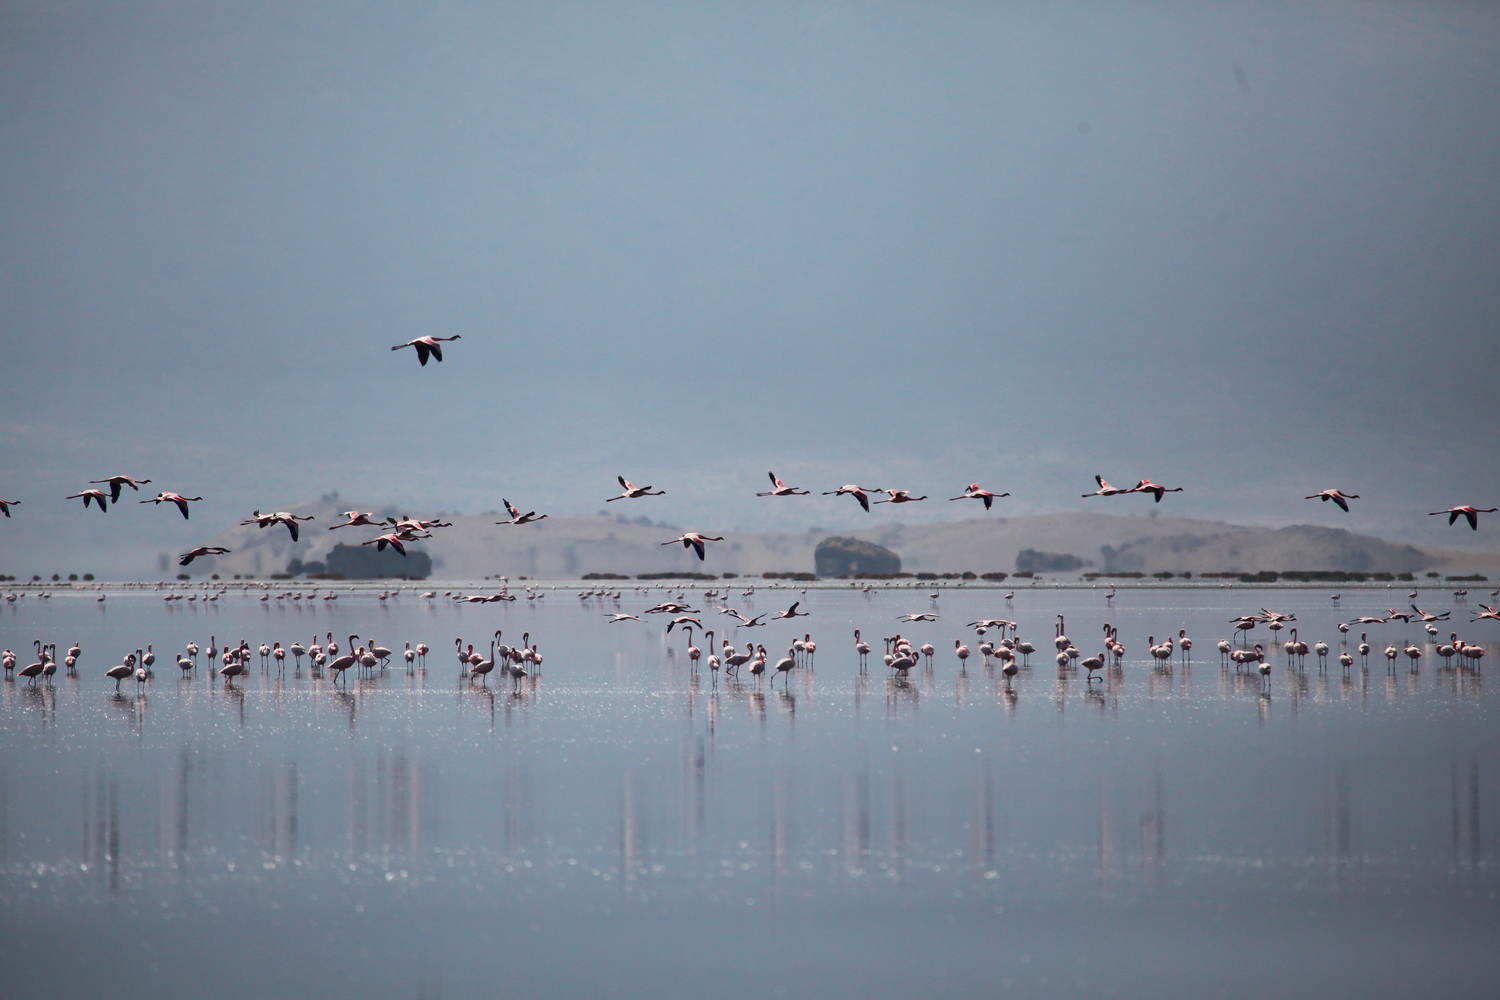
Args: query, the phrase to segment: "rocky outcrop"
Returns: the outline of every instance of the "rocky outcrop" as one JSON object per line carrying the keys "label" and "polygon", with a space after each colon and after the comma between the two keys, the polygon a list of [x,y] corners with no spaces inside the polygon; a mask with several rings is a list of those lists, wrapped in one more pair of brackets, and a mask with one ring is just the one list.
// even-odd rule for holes
{"label": "rocky outcrop", "polygon": [[901,571],[901,559],[895,552],[874,543],[851,537],[833,536],[822,540],[814,550],[815,571],[820,576],[827,577],[850,576],[861,574],[893,574]]}

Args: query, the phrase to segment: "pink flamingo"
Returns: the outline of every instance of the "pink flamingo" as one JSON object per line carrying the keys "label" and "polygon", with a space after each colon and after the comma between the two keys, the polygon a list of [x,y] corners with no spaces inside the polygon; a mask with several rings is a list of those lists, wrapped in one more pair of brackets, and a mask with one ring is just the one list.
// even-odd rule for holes
{"label": "pink flamingo", "polygon": [[653,491],[652,486],[637,486],[629,482],[622,476],[616,476],[624,491],[620,495],[606,499],[606,503],[621,499],[631,499],[646,496],[664,495],[665,491]]}
{"label": "pink flamingo", "polygon": [[1184,488],[1167,488],[1154,483],[1149,479],[1142,479],[1132,492],[1150,493],[1154,494],[1155,502],[1160,503],[1165,492],[1182,492]]}
{"label": "pink flamingo", "polygon": [[416,349],[420,365],[425,367],[430,357],[439,362],[443,360],[440,342],[447,342],[459,339],[461,335],[456,334],[448,337],[427,336],[419,337],[405,343],[391,347],[392,351],[400,350],[407,347],[412,347]]}
{"label": "pink flamingo", "polygon": [[180,555],[179,566],[187,566],[200,556],[228,554],[231,550],[225,547],[213,546],[200,546]]}
{"label": "pink flamingo", "polygon": [[768,473],[773,486],[773,491],[759,492],[755,496],[783,496],[810,495],[810,491],[796,489],[788,486],[772,472]]}
{"label": "pink flamingo", "polygon": [[1452,526],[1460,516],[1465,517],[1472,530],[1477,530],[1478,521],[1477,514],[1482,513],[1491,513],[1500,511],[1500,508],[1481,509],[1470,505],[1462,505],[1435,512],[1430,512],[1428,516],[1437,516],[1445,513],[1449,515],[1448,523]]}
{"label": "pink flamingo", "polygon": [[288,528],[293,542],[297,541],[299,537],[299,531],[298,522],[315,519],[312,515],[300,516],[284,511],[263,515],[256,509],[251,518],[241,522],[241,526],[256,524],[262,529],[275,524],[283,524]]}
{"label": "pink flamingo", "polygon": [[86,509],[92,501],[96,503],[102,512],[107,510],[108,494],[102,490],[94,489],[85,489],[78,494],[70,495],[64,498],[69,499],[82,498]]}
{"label": "pink flamingo", "polygon": [[1306,496],[1305,499],[1319,499],[1323,502],[1332,501],[1345,511],[1349,512],[1348,500],[1358,499],[1359,495],[1344,494],[1339,489],[1326,489],[1312,495]]}
{"label": "pink flamingo", "polygon": [[1114,487],[1105,480],[1097,473],[1095,477],[1099,487],[1095,492],[1082,495],[1083,499],[1094,496],[1109,496],[1122,495],[1135,492],[1143,483],[1139,481],[1136,486],[1127,489]]}
{"label": "pink flamingo", "polygon": [[119,475],[100,480],[89,482],[94,485],[107,484],[111,487],[111,501],[118,503],[123,486],[129,486],[134,490],[138,491],[140,486],[151,483],[150,479],[142,479],[138,480],[128,476]]}
{"label": "pink flamingo", "polygon": [[821,495],[852,495],[867,512],[871,509],[868,494],[886,492],[885,490],[874,488],[867,488],[852,484],[846,484],[833,491],[824,491]]}
{"label": "pink flamingo", "polygon": [[680,542],[684,548],[693,548],[701,562],[705,557],[705,541],[723,541],[723,536],[707,536],[698,532],[688,532],[672,540],[660,543],[664,545],[670,545]]}
{"label": "pink flamingo", "polygon": [[505,524],[520,525],[544,519],[549,516],[545,514],[539,515],[534,511],[523,514],[506,499],[502,497],[502,503],[510,517],[510,520],[494,522],[498,524]]}
{"label": "pink flamingo", "polygon": [[328,530],[334,530],[338,528],[350,526],[378,526],[384,523],[383,521],[375,521],[373,512],[366,512],[346,511],[339,515],[347,518],[345,522],[330,526]]}
{"label": "pink flamingo", "polygon": [[960,496],[952,498],[948,500],[977,499],[982,500],[985,509],[989,511],[995,498],[1011,496],[1008,492],[998,494],[982,489],[978,483],[971,483]]}
{"label": "pink flamingo", "polygon": [[397,533],[389,533],[359,544],[363,545],[377,545],[377,552],[382,551],[388,546],[394,549],[404,557],[406,553],[402,538]]}
{"label": "pink flamingo", "polygon": [[187,497],[174,492],[162,491],[154,499],[138,501],[143,504],[147,503],[158,504],[165,502],[175,503],[185,520],[189,518],[188,502],[202,501],[202,497]]}

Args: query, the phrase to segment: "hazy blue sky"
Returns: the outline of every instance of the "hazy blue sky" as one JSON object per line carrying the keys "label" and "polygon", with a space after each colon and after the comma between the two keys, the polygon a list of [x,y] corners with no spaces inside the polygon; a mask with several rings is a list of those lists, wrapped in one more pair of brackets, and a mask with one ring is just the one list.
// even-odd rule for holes
{"label": "hazy blue sky", "polygon": [[[231,521],[326,493],[428,509],[478,511],[510,499],[558,515],[600,511],[618,473],[668,490],[645,514],[692,528],[765,529],[866,523],[848,499],[755,500],[769,468],[815,491],[852,481],[952,497],[970,480],[1013,493],[1008,513],[1090,509],[1091,475],[1185,486],[1162,509],[1237,522],[1329,524],[1430,542],[1500,549],[1500,515],[1475,535],[1424,514],[1453,504],[1500,505],[1500,7],[1477,3],[255,3],[11,3],[0,6],[0,308],[4,344],[0,498],[24,501],[0,527],[0,569],[84,569],[199,543]],[[166,507],[87,512],[62,496],[117,470],[204,498],[187,527]],[[426,333],[463,336],[437,366],[389,346]],[[926,503],[870,516],[910,519],[976,517],[978,504]],[[1333,485],[1364,496],[1350,516],[1301,496]]]}

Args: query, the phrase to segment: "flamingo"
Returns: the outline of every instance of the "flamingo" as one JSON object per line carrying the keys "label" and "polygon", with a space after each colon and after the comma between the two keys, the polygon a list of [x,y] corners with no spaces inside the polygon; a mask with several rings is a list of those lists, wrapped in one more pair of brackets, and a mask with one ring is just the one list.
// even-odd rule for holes
{"label": "flamingo", "polygon": [[19,500],[0,500],[0,514],[2,514],[7,518],[12,517],[9,508],[20,504]]}
{"label": "flamingo", "polygon": [[1109,496],[1122,495],[1135,492],[1143,483],[1139,481],[1136,486],[1128,488],[1116,488],[1103,479],[1100,475],[1096,474],[1095,478],[1099,487],[1095,492],[1081,495],[1085,498],[1099,496]]}
{"label": "flamingo", "polygon": [[378,660],[382,665],[386,663],[393,654],[393,650],[389,648],[375,645],[374,640],[366,636],[366,640],[369,644],[369,650]]}
{"label": "flamingo", "polygon": [[1103,668],[1105,661],[1105,654],[1101,652],[1094,656],[1082,659],[1080,663],[1087,671],[1087,682],[1091,684],[1095,677],[1095,672]]}
{"label": "flamingo", "polygon": [[982,489],[978,483],[970,483],[959,497],[947,498],[951,501],[966,499],[978,499],[982,501],[986,510],[990,510],[993,502],[996,498],[1011,496],[1008,492],[998,494]]}
{"label": "flamingo", "polygon": [[824,491],[821,495],[852,495],[867,513],[870,509],[869,494],[887,492],[878,488],[868,488],[850,484],[846,484],[833,491]]}
{"label": "flamingo", "polygon": [[810,495],[810,491],[796,489],[788,486],[771,471],[769,477],[773,485],[773,490],[757,493],[756,496],[783,496]]}
{"label": "flamingo", "polygon": [[1481,509],[1470,505],[1462,505],[1435,512],[1430,512],[1428,516],[1437,516],[1445,513],[1449,515],[1448,524],[1453,525],[1459,517],[1463,516],[1468,522],[1472,530],[1477,530],[1479,513],[1491,513],[1500,511],[1500,508]]}
{"label": "flamingo", "polygon": [[86,509],[91,502],[96,503],[102,512],[107,511],[108,494],[101,490],[95,489],[86,489],[77,494],[69,495],[65,499],[82,498]]}
{"label": "flamingo", "polygon": [[664,495],[666,491],[653,491],[651,486],[637,486],[629,482],[622,476],[616,476],[622,487],[623,492],[615,497],[607,498],[605,502],[611,502],[622,499],[631,499],[646,496]]}
{"label": "flamingo", "polygon": [[199,546],[181,554],[179,560],[179,566],[187,566],[197,558],[203,556],[215,556],[231,553],[230,549],[219,546]]}
{"label": "flamingo", "polygon": [[123,486],[128,486],[139,492],[139,486],[151,483],[150,479],[142,479],[138,480],[128,476],[118,475],[101,480],[89,481],[92,485],[106,484],[110,486],[111,498],[113,502],[118,503]]}
{"label": "flamingo", "polygon": [[116,680],[116,692],[120,692],[120,684],[125,678],[130,677],[134,674],[134,664],[135,658],[133,654],[126,657],[126,661],[110,668],[105,672],[105,677]]}
{"label": "flamingo", "polygon": [[299,541],[299,531],[298,522],[312,520],[314,516],[299,516],[289,512],[281,511],[263,515],[256,509],[250,519],[240,522],[241,526],[256,524],[262,529],[275,524],[283,524],[288,528],[293,541]]}
{"label": "flamingo", "polygon": [[373,512],[346,511],[339,515],[347,518],[344,522],[330,526],[328,530],[335,530],[342,527],[355,526],[378,526],[384,523],[383,521],[375,521]]}
{"label": "flamingo", "polygon": [[382,551],[388,546],[395,550],[405,558],[406,552],[402,538],[396,533],[382,534],[376,538],[360,543],[362,546],[377,545],[377,552]]}
{"label": "flamingo", "polygon": [[420,365],[425,367],[430,357],[439,362],[443,360],[440,343],[460,339],[461,335],[456,334],[451,336],[443,337],[430,335],[416,338],[405,343],[392,346],[390,350],[395,351],[408,347],[415,347]]}
{"label": "flamingo", "polygon": [[889,494],[888,499],[872,501],[875,503],[901,503],[921,501],[927,499],[927,496],[912,496],[910,490],[891,489],[883,491]]}
{"label": "flamingo", "polygon": [[1359,499],[1359,495],[1346,494],[1338,489],[1326,489],[1314,494],[1304,497],[1304,499],[1318,499],[1322,502],[1332,501],[1347,513],[1349,509],[1348,500]]}
{"label": "flamingo", "polygon": [[724,540],[722,536],[710,536],[697,532],[687,532],[682,535],[669,541],[659,543],[663,545],[672,545],[680,542],[684,548],[693,548],[701,562],[705,557],[705,543],[709,541],[720,541]]}
{"label": "flamingo", "polygon": [[938,620],[939,615],[930,613],[910,613],[898,616],[897,620],[904,622],[929,622]]}
{"label": "flamingo", "polygon": [[496,524],[509,525],[520,525],[544,519],[549,516],[545,514],[539,515],[534,511],[523,514],[506,499],[502,497],[502,504],[510,516],[508,520],[495,522]]}
{"label": "flamingo", "polygon": [[789,619],[797,617],[805,617],[810,616],[810,613],[796,611],[801,601],[793,603],[787,610],[775,613],[772,617],[772,621],[776,620]]}
{"label": "flamingo", "polygon": [[865,668],[867,661],[867,657],[871,650],[870,646],[862,640],[860,630],[854,630],[855,649],[858,655],[858,660],[861,671]]}
{"label": "flamingo", "polygon": [[334,682],[336,685],[339,678],[344,676],[344,672],[358,662],[356,653],[352,651],[355,636],[350,635],[351,652],[338,656],[326,663],[325,667],[333,674]]}
{"label": "flamingo", "polygon": [[794,649],[789,648],[786,656],[778,660],[775,665],[776,674],[773,674],[772,679],[773,684],[777,675],[789,677],[789,672],[796,666],[795,651]]}
{"label": "flamingo", "polygon": [[737,673],[738,667],[750,661],[754,655],[754,646],[749,644],[745,653],[736,653],[726,639],[722,641],[725,654],[723,658],[726,674]]}
{"label": "flamingo", "polygon": [[1154,494],[1156,504],[1160,503],[1165,492],[1182,492],[1184,488],[1167,488],[1154,483],[1149,479],[1142,479],[1134,489],[1133,492],[1149,493]]}
{"label": "flamingo", "polygon": [[412,648],[410,642],[406,640],[403,656],[406,666],[409,671],[413,668],[417,654]]}
{"label": "flamingo", "polygon": [[164,502],[175,503],[185,520],[189,518],[188,502],[202,501],[202,497],[188,497],[171,491],[163,491],[153,499],[137,501],[142,504],[150,503],[158,505]]}
{"label": "flamingo", "polygon": [[969,647],[961,642],[961,640],[955,639],[955,653],[960,662],[961,672],[966,671],[966,662],[971,654]]}

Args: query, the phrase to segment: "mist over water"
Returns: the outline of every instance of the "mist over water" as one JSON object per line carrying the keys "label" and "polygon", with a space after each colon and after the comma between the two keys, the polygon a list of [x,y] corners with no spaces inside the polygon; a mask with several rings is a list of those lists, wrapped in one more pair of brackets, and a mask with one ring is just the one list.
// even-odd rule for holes
{"label": "mist over water", "polygon": [[[29,596],[0,609],[0,642],[22,652],[34,637],[83,648],[78,676],[0,687],[0,955],[10,980],[35,995],[219,995],[540,996],[982,995],[1000,985],[1033,995],[1409,995],[1414,991],[1476,995],[1497,967],[1485,943],[1497,927],[1492,832],[1498,822],[1493,700],[1482,670],[1443,668],[1419,625],[1363,626],[1376,649],[1367,666],[1291,669],[1276,645],[1270,683],[1221,665],[1213,643],[1231,634],[1228,618],[1264,607],[1297,615],[1302,639],[1339,645],[1335,622],[1385,611],[1396,595],[1385,588],[1345,588],[1339,607],[1321,589],[1257,588],[1099,589],[978,589],[917,587],[734,590],[725,601],[751,616],[799,601],[813,617],[727,634],[766,645],[772,663],[805,631],[818,642],[814,661],[773,684],[692,670],[683,633],[663,634],[664,616],[610,623],[682,591],[713,625],[729,623],[698,590],[625,591],[619,604],[543,587],[541,599],[480,605],[341,587],[336,601],[266,601],[232,590],[213,603],[165,602],[151,591]],[[309,669],[252,667],[230,687],[201,665],[187,677],[172,663],[187,641],[306,643],[331,632],[342,646],[352,632],[398,651],[389,668],[338,683]],[[975,652],[961,672],[952,642],[979,643],[965,621],[1010,617],[1039,649],[1010,685]],[[525,682],[461,677],[453,638],[484,652],[497,627],[511,644],[527,633],[545,661]],[[1051,661],[1057,614],[1085,658],[1096,653],[1105,620],[1119,627],[1128,657],[1094,682]],[[933,665],[894,679],[879,661],[880,638],[898,631],[937,650]],[[1468,624],[1468,606],[1436,590],[1418,603],[1454,616],[1440,626],[1497,653],[1493,623]],[[103,670],[148,641],[159,656],[152,681],[115,692]],[[1150,662],[1144,642],[1185,629],[1195,642],[1190,661]],[[1411,641],[1425,652],[1414,673],[1404,654],[1391,670],[1379,650]],[[425,668],[403,667],[405,642],[431,645]],[[863,675],[852,644],[856,627],[876,648]],[[938,622],[898,624],[898,615],[926,611]]]}

